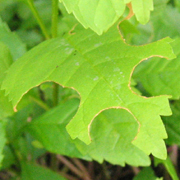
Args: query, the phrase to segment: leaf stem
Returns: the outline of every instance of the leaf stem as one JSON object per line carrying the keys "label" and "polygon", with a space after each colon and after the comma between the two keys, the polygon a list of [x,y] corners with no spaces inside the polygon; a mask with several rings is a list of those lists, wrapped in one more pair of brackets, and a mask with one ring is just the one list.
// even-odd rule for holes
{"label": "leaf stem", "polygon": [[57,37],[58,25],[58,0],[52,0],[52,30],[51,28],[52,34],[52,38],[53,38]]}
{"label": "leaf stem", "polygon": [[59,85],[55,83],[53,83],[53,105],[56,106],[57,106],[58,102],[59,86]]}
{"label": "leaf stem", "polygon": [[106,164],[105,160],[102,164],[103,174],[104,172],[104,177],[106,180],[110,180],[111,178],[106,165]]}
{"label": "leaf stem", "polygon": [[60,155],[57,155],[57,158],[64,164],[73,172],[81,178],[83,177],[83,173],[75,166],[69,161],[64,157]]}
{"label": "leaf stem", "polygon": [[48,34],[47,30],[39,14],[34,4],[34,1],[32,0],[28,0],[28,4],[33,14],[39,25],[41,29],[43,34],[44,34],[45,38],[48,39],[50,38]]}
{"label": "leaf stem", "polygon": [[18,173],[19,172],[21,167],[21,163],[20,163],[22,159],[21,154],[18,154],[16,149],[14,148],[12,144],[8,144],[9,147],[11,151],[14,156],[16,163],[17,170],[16,173]]}
{"label": "leaf stem", "polygon": [[137,175],[140,171],[141,170],[137,167],[133,167],[132,165],[132,169],[135,175]]}
{"label": "leaf stem", "polygon": [[51,109],[46,105],[48,104],[46,104],[42,101],[32,96],[30,96],[30,100],[34,101],[36,103],[45,110],[47,111]]}
{"label": "leaf stem", "polygon": [[81,164],[81,161],[75,158],[72,159],[72,161],[78,166],[76,167],[80,167],[79,168],[82,172],[84,175],[84,180],[91,180],[91,178],[86,168],[83,164],[82,162]]}
{"label": "leaf stem", "polygon": [[[51,28],[52,38],[53,38],[57,37],[58,25],[57,26],[58,22],[58,0],[52,0],[52,23]],[[58,105],[59,85],[55,83],[53,83],[53,103],[54,107]],[[58,168],[57,163],[56,154],[51,154],[51,166],[52,170],[57,171]]]}
{"label": "leaf stem", "polygon": [[51,160],[50,164],[51,168],[53,171],[57,171],[58,169],[58,164],[56,154],[51,154]]}

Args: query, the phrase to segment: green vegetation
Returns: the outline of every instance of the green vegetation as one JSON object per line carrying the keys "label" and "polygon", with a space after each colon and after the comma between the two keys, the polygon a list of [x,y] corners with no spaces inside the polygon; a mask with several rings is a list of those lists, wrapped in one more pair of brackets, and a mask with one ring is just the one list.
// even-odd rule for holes
{"label": "green vegetation", "polygon": [[0,0],[0,120],[0,179],[5,180],[51,180],[81,180],[119,180],[123,179],[146,180],[170,179],[178,180],[179,164],[178,147],[180,143],[180,61],[180,4],[179,0],[72,0],[22,0]]}

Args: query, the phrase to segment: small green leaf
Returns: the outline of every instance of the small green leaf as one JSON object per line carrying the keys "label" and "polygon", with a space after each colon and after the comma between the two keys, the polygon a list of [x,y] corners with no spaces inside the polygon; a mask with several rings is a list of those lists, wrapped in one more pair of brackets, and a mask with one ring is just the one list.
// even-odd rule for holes
{"label": "small green leaf", "polygon": [[4,157],[2,163],[2,167],[0,169],[3,170],[1,169],[6,169],[10,167],[12,164],[16,164],[15,156],[14,155],[11,149],[6,145],[3,150],[3,153]]}
{"label": "small green leaf", "polygon": [[25,46],[20,39],[15,33],[11,32],[7,25],[1,20],[1,17],[0,19],[0,41],[4,43],[9,48],[13,58],[15,60],[20,57],[26,52],[26,48]]}
{"label": "small green leaf", "polygon": [[86,28],[90,28],[94,31],[99,35],[108,30],[119,18],[123,13],[125,9],[125,3],[121,0],[120,1],[114,0],[72,0],[59,0],[64,4],[66,8],[69,13],[73,13],[74,15],[81,24]]}
{"label": "small green leaf", "polygon": [[143,24],[145,24],[149,21],[150,15],[150,11],[154,10],[153,9],[153,0],[119,0],[120,1],[114,0],[92,0],[94,1],[88,0],[60,0],[64,5],[69,13],[73,13],[77,20],[86,28],[90,28],[98,34],[100,35],[101,34],[109,29],[123,14],[127,3],[132,3],[132,8],[138,21]]}
{"label": "small green leaf", "polygon": [[132,179],[134,180],[157,180],[157,177],[155,176],[153,171],[151,167],[146,167],[148,168],[143,168],[137,176],[134,176],[136,177]]}
{"label": "small green leaf", "polygon": [[22,180],[66,180],[65,178],[52,171],[48,169],[46,169],[42,167],[35,165],[23,162],[22,163],[22,174],[21,176]]}
{"label": "small green leaf", "polygon": [[149,21],[150,17],[150,11],[154,10],[153,9],[153,0],[131,0],[132,4],[132,6],[133,12],[134,12],[137,19],[140,23],[145,24]]}

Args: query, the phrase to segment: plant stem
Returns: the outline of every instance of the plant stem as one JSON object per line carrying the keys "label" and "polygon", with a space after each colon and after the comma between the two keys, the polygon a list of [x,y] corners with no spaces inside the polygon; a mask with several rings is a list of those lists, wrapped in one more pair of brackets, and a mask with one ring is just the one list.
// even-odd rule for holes
{"label": "plant stem", "polygon": [[78,180],[78,179],[74,177],[63,172],[59,172],[60,175],[63,176],[69,180]]}
{"label": "plant stem", "polygon": [[48,104],[46,104],[42,101],[32,96],[30,96],[30,100],[34,101],[36,103],[45,110],[47,111],[51,109],[46,105]]}
{"label": "plant stem", "polygon": [[83,164],[82,162],[81,164],[81,161],[75,158],[72,159],[72,161],[78,166],[76,167],[80,167],[79,168],[82,172],[84,175],[84,180],[91,180],[91,178],[87,170]]}
{"label": "plant stem", "polygon": [[59,170],[58,169],[58,164],[56,154],[51,154],[51,161],[50,165],[52,170],[55,171]]}
{"label": "plant stem", "polygon": [[174,145],[170,148],[172,148],[172,150],[169,156],[170,156],[172,162],[177,169],[178,161],[177,163],[178,159],[178,145]]}
{"label": "plant stem", "polygon": [[140,171],[141,170],[137,167],[133,167],[132,165],[132,169],[135,175],[137,175]]}
{"label": "plant stem", "polygon": [[95,179],[94,168],[94,163],[93,162],[89,162],[88,165],[88,171],[91,176],[92,179]]}
{"label": "plant stem", "polygon": [[64,164],[73,172],[81,178],[83,177],[83,173],[69,161],[64,157],[60,155],[57,155],[57,158]]}
{"label": "plant stem", "polygon": [[17,153],[17,152],[13,146],[12,144],[8,144],[9,147],[11,151],[14,156],[16,162],[16,166],[18,170],[17,172],[19,172],[21,168],[21,163],[22,157],[20,157],[21,155]]}
{"label": "plant stem", "polygon": [[102,164],[102,167],[105,179],[108,180],[112,179],[111,178],[106,165],[105,160]]}
{"label": "plant stem", "polygon": [[53,38],[57,37],[58,25],[58,0],[52,0],[52,30],[51,28],[52,34],[52,38]]}
{"label": "plant stem", "polygon": [[[58,0],[52,0],[52,23],[51,28],[52,38],[58,37],[57,36],[57,31],[58,27],[57,29],[58,25],[57,27],[58,21]],[[55,83],[53,83],[53,105],[54,107],[57,106],[58,102],[58,97],[59,91],[58,93],[59,87],[59,85]],[[58,169],[57,162],[57,158],[55,154],[51,154],[51,166],[52,170],[56,171]]]}
{"label": "plant stem", "polygon": [[45,38],[48,39],[50,38],[47,31],[45,26],[36,8],[34,4],[34,1],[32,0],[28,0],[28,4],[31,10],[39,25],[41,29],[43,34],[44,34]]}
{"label": "plant stem", "polygon": [[55,83],[53,83],[53,105],[56,106],[57,106],[58,102],[58,97],[59,91],[58,93],[59,89],[59,85]]}
{"label": "plant stem", "polygon": [[[57,29],[58,19],[58,0],[52,0],[52,38],[58,37],[57,36],[57,32],[58,28]],[[58,103],[58,91],[59,85],[55,83],[53,85],[53,103],[55,107]]]}

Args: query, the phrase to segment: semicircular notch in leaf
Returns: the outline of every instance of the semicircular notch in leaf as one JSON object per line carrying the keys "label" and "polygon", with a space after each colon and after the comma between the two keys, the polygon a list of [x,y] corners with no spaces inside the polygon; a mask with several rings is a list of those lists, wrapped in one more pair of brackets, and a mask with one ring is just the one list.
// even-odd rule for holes
{"label": "semicircular notch in leaf", "polygon": [[168,43],[172,41],[169,37],[144,46],[130,46],[124,43],[116,27],[112,27],[108,32],[101,36],[97,35],[91,31],[85,30],[80,30],[64,38],[58,38],[46,41],[30,51],[12,65],[3,84],[3,87],[15,106],[21,98],[29,89],[46,81],[53,81],[67,87],[71,87],[77,90],[81,97],[80,105],[78,111],[67,127],[69,133],[73,139],[77,137],[88,144],[91,142],[89,135],[91,123],[96,116],[105,109],[114,108],[125,108],[134,116],[139,125],[139,131],[133,143],[147,154],[151,153],[155,156],[161,158],[166,158],[166,149],[163,139],[167,137],[160,115],[167,115],[171,114],[168,102],[168,96],[163,96],[148,98],[139,96],[132,92],[129,86],[132,72],[135,66],[140,62],[151,56],[163,56],[167,58],[175,58],[171,47]]}
{"label": "semicircular notch in leaf", "polygon": [[179,38],[172,42],[171,44],[173,48],[175,55],[176,53],[177,58],[172,61],[167,61],[166,59],[156,58],[152,60],[147,60],[149,61],[145,62],[139,66],[134,74],[134,78],[137,82],[141,82],[146,91],[150,94],[154,96],[166,94],[164,95],[171,95],[173,100],[174,99],[179,99],[180,95],[180,84],[178,83],[180,78],[180,73],[179,75],[180,67],[180,51],[179,47],[180,43],[180,39]]}
{"label": "semicircular notch in leaf", "polygon": [[135,120],[132,114],[130,114],[127,110],[123,109],[110,109],[104,111],[96,117],[92,124],[90,132],[92,139],[92,143],[88,145],[85,144],[76,138],[75,141],[76,145],[82,154],[87,154],[95,160],[101,163],[105,160],[113,164],[117,164],[125,167],[125,163],[134,166],[146,166],[150,165],[150,160],[148,156],[138,148],[132,144],[132,142],[137,133],[138,129],[138,124]]}

